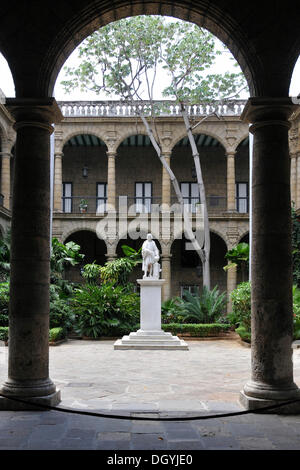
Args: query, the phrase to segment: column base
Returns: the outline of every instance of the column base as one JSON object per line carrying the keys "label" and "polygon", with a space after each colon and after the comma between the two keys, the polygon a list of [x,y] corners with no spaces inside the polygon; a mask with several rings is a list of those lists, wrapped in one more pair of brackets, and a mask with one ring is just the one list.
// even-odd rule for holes
{"label": "column base", "polygon": [[46,408],[36,406],[30,403],[40,404],[41,405],[54,407],[58,405],[61,401],[61,394],[60,390],[56,390],[55,392],[50,395],[40,397],[12,396],[12,398],[18,399],[23,401],[30,402],[28,404],[23,403],[12,400],[4,397],[0,397],[0,411],[47,411]]}
{"label": "column base", "polygon": [[[244,391],[240,392],[239,400],[240,404],[247,410],[255,410],[271,406],[278,405],[285,402],[294,400],[292,398],[283,400],[275,400],[256,398],[246,395]],[[264,414],[298,414],[300,411],[300,400],[294,403],[269,410],[264,411]]]}

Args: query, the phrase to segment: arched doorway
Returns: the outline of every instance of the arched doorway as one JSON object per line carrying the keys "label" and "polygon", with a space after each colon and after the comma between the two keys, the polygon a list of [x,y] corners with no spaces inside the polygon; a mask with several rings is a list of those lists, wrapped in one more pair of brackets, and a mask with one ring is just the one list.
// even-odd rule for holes
{"label": "arched doorway", "polygon": [[61,207],[63,212],[68,213],[78,213],[83,212],[95,214],[99,212],[103,213],[106,212],[107,198],[107,164],[106,145],[99,137],[92,134],[83,133],[72,136],[66,143],[63,148],[62,167],[62,198]]}
{"label": "arched doorway", "polygon": [[[187,240],[183,237],[174,241],[171,248],[171,260],[172,296],[182,296],[184,290],[189,290],[191,293],[196,294],[201,292],[203,287],[202,267],[200,259],[197,253],[193,250],[186,250],[186,244]],[[227,249],[225,242],[221,237],[213,232],[210,232],[211,242],[210,260],[211,282],[211,289],[218,285],[218,290],[222,292],[226,291],[226,274],[223,269],[225,263],[224,259]]]}
{"label": "arched doorway", "polygon": [[101,239],[99,239],[95,233],[90,231],[84,230],[80,230],[68,236],[64,243],[71,241],[77,244],[81,247],[80,252],[85,255],[85,256],[81,263],[73,267],[72,266],[66,269],[65,275],[67,279],[73,282],[82,282],[81,270],[84,265],[92,263],[95,261],[95,263],[100,265],[104,265],[106,261],[106,250],[107,252],[106,243]]}

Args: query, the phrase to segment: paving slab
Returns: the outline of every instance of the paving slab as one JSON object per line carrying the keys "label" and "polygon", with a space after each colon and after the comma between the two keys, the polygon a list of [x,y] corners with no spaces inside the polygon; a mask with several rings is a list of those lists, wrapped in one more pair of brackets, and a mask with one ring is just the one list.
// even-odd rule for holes
{"label": "paving slab", "polygon": [[[126,420],[64,413],[57,411],[0,411],[0,450],[88,450],[127,451],[194,450],[300,450],[300,415],[264,415],[251,413],[239,416],[200,419],[208,416],[242,411],[238,394],[250,377],[251,349],[244,348],[236,341],[227,340],[209,341],[190,341],[188,351],[118,351],[113,348],[114,341],[90,341],[70,340],[50,350],[50,377],[61,390],[62,401],[59,406],[78,410],[128,416]],[[300,387],[300,349],[293,349],[294,380]],[[3,384],[7,376],[7,348],[2,354],[0,364],[0,379]],[[196,420],[183,421],[179,418],[196,416],[200,418]],[[175,421],[155,421],[156,418],[175,418]],[[138,421],[136,417],[151,417],[151,421]]]}

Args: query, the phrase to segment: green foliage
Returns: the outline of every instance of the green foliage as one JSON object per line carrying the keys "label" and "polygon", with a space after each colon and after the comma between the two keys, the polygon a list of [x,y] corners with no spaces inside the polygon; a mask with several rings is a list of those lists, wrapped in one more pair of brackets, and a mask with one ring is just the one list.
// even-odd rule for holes
{"label": "green foliage", "polygon": [[245,326],[241,325],[235,330],[237,332],[242,340],[248,343],[251,343],[251,333]]}
{"label": "green foliage", "polygon": [[233,315],[235,315],[236,321],[240,323],[240,326],[243,326],[247,332],[251,333],[251,285],[249,281],[245,282],[239,284],[236,289],[232,291],[231,295]]}
{"label": "green foliage", "polygon": [[139,321],[139,295],[129,292],[127,287],[120,286],[116,286],[107,283],[101,286],[90,285],[88,284],[79,289],[76,289],[72,304],[76,318],[76,329],[78,333],[82,335],[96,338],[100,336],[108,335],[112,329],[121,325],[125,328],[135,324]]}
{"label": "green foliage", "polygon": [[8,229],[5,234],[0,240],[0,281],[3,282],[7,281],[9,279],[10,267],[10,260],[11,238],[11,234],[10,229]]}
{"label": "green foliage", "polygon": [[8,326],[9,316],[9,282],[3,282],[1,283],[0,284],[0,326],[4,327]]}
{"label": "green foliage", "polygon": [[52,274],[62,274],[65,268],[69,266],[74,266],[81,262],[85,255],[80,253],[80,246],[77,244],[71,241],[65,244],[59,242],[57,238],[52,238],[52,252],[50,262],[51,270]]}
{"label": "green foliage", "polygon": [[293,317],[294,335],[294,339],[300,339],[300,290],[295,284],[293,287]]}
{"label": "green foliage", "polygon": [[124,286],[128,283],[129,276],[131,272],[135,266],[139,261],[136,260],[129,257],[123,257],[112,261],[106,262],[105,265],[100,268],[100,273],[103,284],[109,283],[110,284],[115,284],[119,285]]}
{"label": "green foliage", "polygon": [[191,336],[200,337],[216,336],[221,333],[224,333],[230,331],[231,327],[230,325],[214,323],[208,324],[191,324],[173,323],[168,324],[161,325],[164,331],[170,331],[174,335],[187,333],[191,335]]}
{"label": "green foliage", "polygon": [[56,328],[51,328],[49,331],[49,340],[50,342],[54,342],[65,338],[65,332],[64,328],[58,327],[54,327]]}
{"label": "green foliage", "polygon": [[77,244],[71,241],[65,244],[59,242],[57,238],[52,238],[52,251],[50,260],[51,274],[51,282],[56,285],[60,287],[61,291],[61,296],[70,296],[73,291],[73,284],[68,281],[64,279],[64,275],[65,269],[71,266],[75,266],[79,264],[83,259],[85,255],[80,253],[80,246]]}
{"label": "green foliage", "polygon": [[60,298],[60,288],[55,285],[50,285],[50,310],[49,323],[50,329],[59,327],[63,328],[64,332],[66,333],[74,328],[75,316],[73,310],[70,304],[70,300],[66,298]]}
{"label": "green foliage", "polygon": [[184,303],[183,310],[182,314],[186,321],[191,319],[198,323],[213,323],[217,317],[219,317],[224,311],[226,304],[226,292],[220,293],[216,285],[211,291],[205,285],[201,294],[199,295],[193,295],[187,291],[184,292]]}
{"label": "green foliage", "polygon": [[[170,22],[161,16],[136,16],[111,23],[92,34],[81,45],[79,49],[80,64],[74,68],[65,68],[69,79],[62,83],[66,92],[79,88],[83,91],[87,89],[99,93],[103,91],[109,96],[117,96],[125,100],[144,99],[143,93],[146,89],[147,95],[146,99],[152,99],[155,80],[159,78],[159,67],[165,68],[169,82],[162,92],[164,96],[182,103],[188,103],[192,104],[217,99],[223,99],[231,95],[237,95],[240,90],[246,87],[245,80],[242,73],[234,73],[214,74],[209,72],[215,61],[217,56],[228,51],[224,48],[223,52],[216,49],[214,35],[190,22],[175,21]],[[152,114],[158,111],[152,105]]]}
{"label": "green foliage", "polygon": [[246,275],[249,269],[249,253],[250,251],[248,243],[238,243],[234,248],[230,250],[226,253],[225,257],[230,263],[222,268],[226,271],[235,267],[241,269],[242,274],[242,278],[245,282],[246,278]]}
{"label": "green foliage", "polygon": [[94,262],[90,264],[86,264],[83,268],[81,272],[83,277],[88,283],[93,284],[97,284],[100,280],[101,266],[95,263],[95,260]]}
{"label": "green foliage", "polygon": [[293,204],[291,209],[292,227],[292,249],[293,271],[293,283],[300,289],[300,217],[297,215]]}
{"label": "green foliage", "polygon": [[163,302],[161,308],[161,315],[162,323],[166,324],[173,323],[181,323],[185,321],[185,319],[183,315],[184,305],[184,300],[179,297],[175,297],[170,299]]}
{"label": "green foliage", "polygon": [[8,341],[9,333],[9,329],[10,328],[1,326],[0,329],[0,341],[6,341],[4,342]]}

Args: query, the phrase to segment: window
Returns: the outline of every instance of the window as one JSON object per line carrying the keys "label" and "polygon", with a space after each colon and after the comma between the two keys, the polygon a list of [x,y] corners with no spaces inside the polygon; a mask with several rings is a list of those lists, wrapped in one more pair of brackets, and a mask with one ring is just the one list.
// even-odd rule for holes
{"label": "window", "polygon": [[96,213],[105,213],[107,210],[107,183],[97,183],[97,190],[96,209]]}
{"label": "window", "polygon": [[65,213],[72,213],[72,183],[68,182],[64,182],[63,184],[63,188],[62,207],[62,211]]}
{"label": "window", "polygon": [[248,203],[249,198],[248,193],[248,182],[237,182],[236,185],[236,207],[238,212],[241,213],[247,213],[249,212]]}
{"label": "window", "polygon": [[149,213],[151,212],[152,190],[152,183],[150,182],[136,182],[135,185],[135,196],[136,212],[143,213]]}
{"label": "window", "polygon": [[197,285],[182,285],[181,287],[180,285],[181,291],[181,298],[184,298],[184,291],[187,291],[193,295],[199,295],[199,286]]}
{"label": "window", "polygon": [[188,205],[188,211],[194,213],[196,212],[196,203],[200,203],[200,198],[198,184],[193,182],[181,182],[180,185],[184,203]]}

